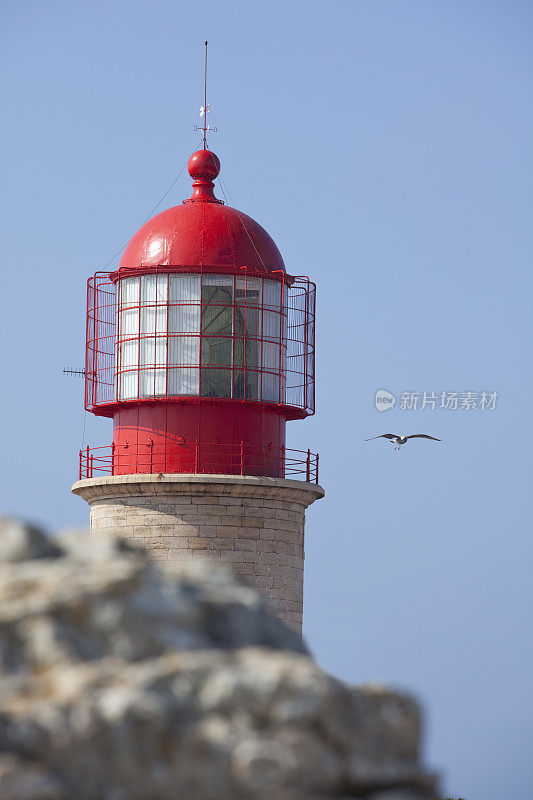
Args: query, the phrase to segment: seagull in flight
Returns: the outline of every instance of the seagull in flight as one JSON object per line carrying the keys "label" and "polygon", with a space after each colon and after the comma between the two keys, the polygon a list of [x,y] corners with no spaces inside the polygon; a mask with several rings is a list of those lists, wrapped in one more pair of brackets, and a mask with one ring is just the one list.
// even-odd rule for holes
{"label": "seagull in flight", "polygon": [[364,441],[370,441],[379,438],[384,438],[388,439],[395,444],[394,450],[400,450],[401,445],[405,444],[408,439],[417,438],[421,438],[430,439],[436,441],[441,441],[441,440],[431,436],[424,434],[417,434],[406,436],[388,433],[376,437],[372,437]]}

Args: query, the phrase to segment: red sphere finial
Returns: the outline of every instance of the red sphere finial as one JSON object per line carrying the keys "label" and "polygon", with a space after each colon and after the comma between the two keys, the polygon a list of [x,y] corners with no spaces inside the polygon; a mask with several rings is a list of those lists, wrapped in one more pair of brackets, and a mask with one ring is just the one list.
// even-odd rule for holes
{"label": "red sphere finial", "polygon": [[193,153],[188,162],[188,171],[190,175],[194,180],[193,189],[193,194],[190,199],[194,201],[201,201],[220,202],[215,196],[213,191],[214,187],[213,181],[219,175],[220,169],[220,159],[211,151],[204,148]]}
{"label": "red sphere finial", "polygon": [[195,179],[201,179],[214,180],[218,175],[220,171],[220,160],[211,150],[203,149],[193,153],[188,162],[188,170],[191,177]]}

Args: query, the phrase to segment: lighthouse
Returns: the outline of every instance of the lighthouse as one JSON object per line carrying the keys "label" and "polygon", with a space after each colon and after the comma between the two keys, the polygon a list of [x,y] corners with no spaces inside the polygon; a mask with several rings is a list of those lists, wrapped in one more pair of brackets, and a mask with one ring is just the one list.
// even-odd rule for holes
{"label": "lighthouse", "polygon": [[96,415],[113,419],[112,443],[79,451],[79,479],[71,490],[91,504],[91,531],[97,534],[120,534],[148,547],[158,559],[210,558],[226,563],[265,595],[279,615],[294,628],[301,629],[303,608],[304,528],[306,507],[325,494],[318,482],[318,453],[286,447],[286,422],[303,419],[315,412],[315,286],[308,277],[289,274],[274,240],[258,222],[215,197],[214,182],[221,170],[220,160],[206,145],[204,128],[204,146],[190,157],[187,169],[193,181],[191,197],[151,218],[132,237],[115,272],[98,272],[88,280],[85,385],[85,408]]}

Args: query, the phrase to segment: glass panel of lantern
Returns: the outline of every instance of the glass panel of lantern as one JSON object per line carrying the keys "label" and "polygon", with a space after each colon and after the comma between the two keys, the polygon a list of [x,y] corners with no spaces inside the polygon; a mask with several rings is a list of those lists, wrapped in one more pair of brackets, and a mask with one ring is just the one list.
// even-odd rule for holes
{"label": "glass panel of lantern", "polygon": [[280,310],[281,302],[281,284],[277,281],[266,279],[263,282],[263,304],[264,308],[272,310]]}
{"label": "glass panel of lantern", "polygon": [[166,333],[167,325],[167,293],[168,279],[166,274],[148,275],[141,277],[141,305],[142,309],[141,320],[141,334],[158,333]]}
{"label": "glass panel of lantern", "polygon": [[262,374],[262,398],[264,401],[276,403],[281,402],[279,394],[280,386],[280,381],[279,374],[264,372]]}
{"label": "glass panel of lantern", "polygon": [[172,396],[198,396],[199,392],[200,333],[201,293],[200,275],[169,275],[169,307],[168,318],[169,336],[168,359],[169,365],[167,395]]}
{"label": "glass panel of lantern", "polygon": [[120,300],[121,308],[134,305],[138,307],[140,298],[139,295],[139,278],[137,277],[122,279],[120,283]]}
{"label": "glass panel of lantern", "polygon": [[138,381],[137,371],[138,365],[139,344],[138,340],[139,332],[139,305],[140,301],[139,290],[139,278],[130,278],[121,280],[119,294],[119,309],[117,350],[118,380],[118,399],[133,399],[137,397]]}
{"label": "glass panel of lantern", "polygon": [[119,338],[122,340],[134,337],[138,337],[139,331],[139,305],[140,301],[139,294],[139,278],[126,279],[121,281],[119,300],[120,305]]}
{"label": "glass panel of lantern", "polygon": [[164,336],[152,337],[141,338],[140,347],[140,364],[139,397],[165,396],[166,392],[166,348],[167,342]]}
{"label": "glass panel of lantern", "polygon": [[141,299],[139,379],[139,397],[165,396],[166,392],[167,334],[167,296],[168,278],[166,274],[141,276]]}
{"label": "glass panel of lantern", "polygon": [[262,379],[262,400],[269,402],[281,402],[280,389],[280,373],[281,351],[283,335],[283,317],[281,313],[281,284],[267,279],[264,283],[262,363],[263,372]]}
{"label": "glass panel of lantern", "polygon": [[201,367],[200,392],[202,396],[229,398],[232,393],[232,345],[233,325],[233,277],[219,275],[205,275],[202,280],[201,335]]}
{"label": "glass panel of lantern", "polygon": [[138,385],[138,372],[137,368],[138,350],[138,339],[126,341],[119,343],[120,368],[119,377],[119,399],[133,399],[137,397]]}
{"label": "glass panel of lantern", "polygon": [[200,302],[201,298],[200,275],[169,275],[169,333],[200,334]]}
{"label": "glass panel of lantern", "polygon": [[291,359],[287,361],[285,368],[285,392],[286,402],[291,405],[301,405],[305,397],[305,376],[303,366],[306,358],[305,351],[305,344],[301,342],[296,341],[295,336],[296,326],[292,325],[289,331],[289,337],[292,337],[290,343]]}
{"label": "glass panel of lantern", "polygon": [[233,397],[240,399],[244,398],[255,400],[260,399],[261,335],[261,318],[262,280],[255,278],[236,278],[235,293],[235,331],[234,354]]}

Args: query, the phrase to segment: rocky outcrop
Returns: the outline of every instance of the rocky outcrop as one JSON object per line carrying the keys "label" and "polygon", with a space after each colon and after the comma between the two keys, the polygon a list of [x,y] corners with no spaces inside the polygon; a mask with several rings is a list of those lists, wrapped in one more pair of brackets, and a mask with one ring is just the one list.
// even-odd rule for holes
{"label": "rocky outcrop", "polygon": [[361,798],[368,800],[434,800],[434,780],[419,764],[420,716],[414,699],[379,687],[352,688],[325,674],[308,655],[298,636],[268,612],[261,597],[223,568],[203,561],[156,565],[143,551],[118,540],[74,534],[50,542],[38,531],[7,519],[0,527],[0,800],[227,800],[315,800]]}

